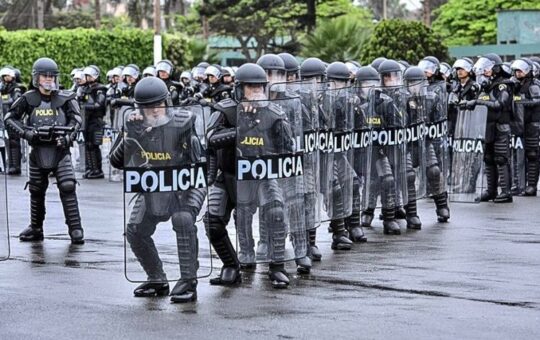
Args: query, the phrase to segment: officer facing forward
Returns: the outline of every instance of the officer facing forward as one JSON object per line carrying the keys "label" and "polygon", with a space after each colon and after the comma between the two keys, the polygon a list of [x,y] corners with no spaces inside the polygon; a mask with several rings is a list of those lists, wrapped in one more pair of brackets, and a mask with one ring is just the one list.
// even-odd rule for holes
{"label": "officer facing forward", "polygon": [[45,196],[48,185],[48,177],[51,172],[55,175],[72,244],[84,244],[84,239],[75,189],[76,183],[69,149],[81,124],[80,110],[73,92],[67,91],[60,91],[58,82],[59,72],[57,64],[50,58],[40,58],[34,63],[32,71],[32,83],[33,89],[27,92],[14,103],[5,118],[5,124],[11,133],[27,140],[32,147],[29,160],[30,172],[28,184],[31,197],[31,223],[28,228],[22,231],[19,237],[21,241],[38,241],[43,240],[43,223],[45,216]]}

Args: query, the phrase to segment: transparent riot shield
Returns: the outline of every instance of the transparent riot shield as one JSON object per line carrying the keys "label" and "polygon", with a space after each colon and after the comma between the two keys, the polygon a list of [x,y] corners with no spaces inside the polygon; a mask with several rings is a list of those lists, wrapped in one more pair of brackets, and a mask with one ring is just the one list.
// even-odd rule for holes
{"label": "transparent riot shield", "polygon": [[[7,170],[7,166],[4,153],[0,159],[0,261],[8,259],[10,255],[10,251],[9,230],[8,218],[7,187],[7,180],[6,176]],[[3,115],[0,111],[0,120],[1,118],[0,129],[1,133],[0,137],[4,142],[4,132]]]}
{"label": "transparent riot shield", "polygon": [[524,144],[524,132],[525,126],[524,119],[525,109],[522,103],[523,96],[514,96],[513,101],[513,105],[512,118],[510,124],[512,136],[510,146],[511,156],[510,161],[512,177],[512,193],[515,195],[519,195],[524,193],[526,185],[526,162]]}
{"label": "transparent riot shield", "polygon": [[287,117],[295,112],[300,118],[300,98],[291,97],[282,99],[254,101],[242,101],[237,108],[237,131],[236,154],[237,176],[236,187],[236,218],[237,250],[240,262],[244,264],[251,264],[259,262],[268,262],[279,263],[307,256],[307,234],[305,226],[303,147],[304,149],[302,127],[293,125],[302,123],[298,118],[291,123]]}
{"label": "transparent riot shield", "polygon": [[449,164],[450,160],[449,153],[448,128],[448,123],[447,119],[448,111],[446,85],[444,81],[428,84],[426,99],[425,139],[426,145],[426,163],[427,195],[431,197],[443,194],[448,191],[447,187],[449,171]]}
{"label": "transparent riot shield", "polygon": [[407,117],[406,108],[408,95],[403,87],[370,88],[368,99],[368,121],[371,127],[371,160],[367,180],[367,208],[375,209],[379,200],[382,210],[394,210],[408,202],[407,177],[407,144],[406,137]]}
{"label": "transparent riot shield", "polygon": [[113,182],[117,182],[121,181],[121,172],[117,169],[113,168],[110,163],[109,156],[110,151],[115,142],[119,135],[120,131],[114,128],[107,124],[103,129],[103,141],[101,146],[101,150],[103,162],[106,169],[108,169],[108,177],[109,181]]}
{"label": "transparent riot shield", "polygon": [[454,202],[475,203],[480,202],[480,198],[484,187],[483,178],[483,168],[484,146],[487,117],[487,107],[478,105],[472,110],[460,110],[458,113],[453,141],[452,175],[449,188],[449,199]]}
{"label": "transparent riot shield", "polygon": [[352,212],[354,169],[352,141],[354,124],[353,119],[353,106],[351,100],[352,89],[343,83],[335,81],[321,84],[318,94],[319,116],[319,134],[320,170],[320,182],[323,210],[322,221],[329,221],[349,217]]}
{"label": "transparent riot shield", "polygon": [[408,202],[425,197],[427,189],[427,161],[428,149],[426,145],[426,140],[424,132],[427,131],[425,122],[426,120],[428,104],[428,88],[425,82],[416,82],[407,84],[408,97],[406,102],[407,122],[406,136],[407,146],[407,172]]}
{"label": "transparent riot shield", "polygon": [[125,112],[126,118],[122,138],[118,143],[124,151],[125,275],[130,282],[151,281],[161,281],[196,278],[210,275],[212,267],[210,245],[202,221],[203,207],[206,203],[206,165],[205,152],[195,130],[195,113],[180,107],[144,107]]}

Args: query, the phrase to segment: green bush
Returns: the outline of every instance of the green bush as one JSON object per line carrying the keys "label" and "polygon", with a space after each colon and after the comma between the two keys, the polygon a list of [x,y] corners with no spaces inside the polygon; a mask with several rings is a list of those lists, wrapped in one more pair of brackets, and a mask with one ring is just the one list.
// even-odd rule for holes
{"label": "green bush", "polygon": [[[104,76],[108,70],[118,65],[136,64],[142,69],[147,66],[153,64],[153,32],[149,30],[131,29],[103,30],[87,29],[56,29],[48,31],[32,30],[10,31],[0,31],[0,45],[2,49],[0,56],[0,65],[12,65],[20,69],[25,83],[30,81],[32,63],[39,57],[51,57],[58,63],[61,73],[61,83],[69,87],[71,83],[69,72],[74,68],[94,64],[100,68]],[[163,36],[163,50],[164,58],[170,58],[179,67],[189,67],[193,62],[189,48],[190,39],[180,34]],[[102,76],[102,81],[106,80]]]}
{"label": "green bush", "polygon": [[448,49],[441,40],[441,38],[430,29],[420,22],[400,20],[384,20],[375,26],[370,38],[364,46],[361,60],[363,64],[369,64],[374,59],[378,57],[384,57],[399,60],[405,60],[412,64],[416,64],[425,56],[431,55],[436,57],[443,61],[448,59]]}

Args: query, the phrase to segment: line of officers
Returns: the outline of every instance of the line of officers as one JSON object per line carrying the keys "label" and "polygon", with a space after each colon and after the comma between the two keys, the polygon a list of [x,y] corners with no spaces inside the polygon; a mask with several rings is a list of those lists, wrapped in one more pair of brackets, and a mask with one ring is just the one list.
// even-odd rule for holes
{"label": "line of officers", "polygon": [[[86,179],[103,177],[98,154],[104,118],[109,106],[111,124],[124,125],[126,132],[116,140],[110,155],[111,164],[119,169],[125,167],[129,138],[139,140],[145,150],[152,150],[152,142],[167,134],[158,129],[171,124],[178,131],[190,126],[189,114],[156,110],[172,103],[177,105],[210,104],[213,112],[205,134],[207,148],[203,157],[192,152],[188,162],[203,158],[208,165],[209,202],[204,221],[211,244],[223,263],[220,275],[209,282],[216,285],[233,285],[241,281],[241,264],[250,265],[257,262],[252,235],[242,233],[244,222],[251,228],[254,199],[260,214],[262,252],[269,254],[269,279],[275,288],[288,287],[289,279],[285,266],[285,238],[290,236],[298,273],[310,273],[313,261],[320,261],[322,257],[316,243],[316,228],[321,221],[318,210],[325,210],[332,234],[332,250],[350,250],[353,242],[366,242],[362,227],[371,227],[379,200],[384,233],[394,235],[401,233],[397,219],[405,219],[408,229],[422,229],[416,206],[418,198],[433,197],[438,222],[447,222],[450,217],[447,186],[450,176],[450,148],[448,137],[453,134],[458,112],[485,105],[488,111],[484,144],[484,158],[487,189],[482,195],[482,201],[512,202],[511,136],[521,134],[524,140],[527,174],[524,195],[535,196],[538,178],[540,121],[540,65],[537,60],[522,58],[507,65],[495,54],[487,54],[474,62],[468,58],[458,59],[452,67],[427,56],[417,65],[378,57],[369,67],[353,62],[327,64],[316,58],[309,58],[300,64],[291,54],[266,54],[255,64],[244,64],[233,74],[215,65],[200,64],[190,75],[183,73],[180,82],[171,81],[174,66],[167,60],[155,66],[156,73],[139,81],[138,67],[132,65],[110,71],[108,87],[99,84],[99,69],[92,65],[74,73],[76,96],[71,92],[58,91],[58,68],[51,59],[42,58],[34,64],[32,79],[33,90],[26,94],[25,105],[12,104],[4,118],[10,134],[28,140],[36,154],[42,144],[29,126],[46,123],[33,108],[51,105],[63,114],[61,123],[78,129],[83,126],[88,164]],[[135,205],[126,235],[131,248],[149,279],[134,290],[135,296],[169,295],[169,284],[152,237],[157,224],[170,218],[177,236],[181,278],[170,294],[174,303],[196,300],[198,246],[195,225],[207,188],[165,198],[166,211],[158,212],[148,196]],[[40,164],[44,157],[30,157],[31,224],[19,236],[22,241],[43,240],[45,179],[51,171],[56,174],[72,242],[83,243],[82,229],[76,201],[74,175],[66,168],[70,163],[68,146],[76,138],[74,134],[55,138],[54,166],[47,168]],[[269,141],[270,149],[258,148],[253,156],[294,153],[300,149],[304,152],[302,196],[286,188],[297,185],[287,179],[284,186],[239,187],[235,162],[240,141],[250,146],[254,138]],[[310,151],[294,142],[296,136],[315,132],[319,136],[332,131],[334,137],[354,131],[358,136],[367,134],[369,141],[356,147],[319,146]],[[226,228],[234,210],[240,248],[235,251]],[[254,102],[286,100],[299,97],[301,106],[265,105],[254,107]],[[237,134],[256,129],[259,137],[239,138]],[[304,225],[302,229],[286,223],[292,221],[296,207],[302,207],[294,220]],[[246,201],[240,200],[242,190],[256,192]],[[228,74],[235,77],[233,86],[223,79]],[[82,119],[73,100],[80,102]],[[294,131],[297,125],[302,127],[303,132]],[[152,123],[152,129],[139,127]],[[23,125],[25,112],[29,118]]]}

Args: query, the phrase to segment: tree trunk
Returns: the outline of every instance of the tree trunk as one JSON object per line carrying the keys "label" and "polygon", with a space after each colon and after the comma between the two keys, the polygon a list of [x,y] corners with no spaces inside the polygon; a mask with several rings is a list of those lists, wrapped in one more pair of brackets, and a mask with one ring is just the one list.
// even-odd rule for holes
{"label": "tree trunk", "polygon": [[96,29],[100,29],[101,19],[101,9],[100,0],[95,0],[95,27]]}
{"label": "tree trunk", "polygon": [[307,5],[306,24],[307,29],[308,33],[310,33],[315,29],[316,25],[316,0],[310,0],[306,1]]}
{"label": "tree trunk", "polygon": [[171,2],[174,2],[174,0],[165,0],[164,7],[164,15],[165,27],[167,31],[170,31],[171,27],[171,17],[170,19],[171,11]]}
{"label": "tree trunk", "polygon": [[252,37],[248,37],[244,38],[241,36],[236,36],[237,40],[240,42],[242,53],[246,58],[247,62],[253,62],[253,61],[250,54],[248,46],[248,43],[251,38]]}
{"label": "tree trunk", "polygon": [[43,0],[37,0],[37,23],[36,28],[39,29],[44,29],[44,4]]}

